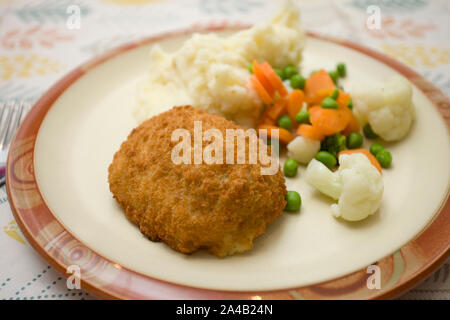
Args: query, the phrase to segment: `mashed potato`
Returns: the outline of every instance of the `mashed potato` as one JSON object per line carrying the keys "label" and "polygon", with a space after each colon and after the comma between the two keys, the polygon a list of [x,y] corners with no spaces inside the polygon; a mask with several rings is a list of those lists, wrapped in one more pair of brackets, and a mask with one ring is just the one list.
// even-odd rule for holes
{"label": "mashed potato", "polygon": [[262,111],[262,104],[249,82],[250,73],[247,68],[248,64],[255,59],[261,61],[266,61],[275,67],[283,67],[289,64],[300,65],[305,39],[305,35],[300,23],[300,13],[298,8],[292,5],[288,5],[268,23],[258,24],[250,29],[239,32],[226,38],[220,37],[215,34],[195,34],[177,51],[171,54],[164,52],[158,45],[153,48],[151,54],[151,63],[148,78],[139,86],[138,103],[134,113],[137,120],[141,122],[163,109],[167,109],[175,105],[191,104],[210,112],[221,114],[245,126],[252,126]]}

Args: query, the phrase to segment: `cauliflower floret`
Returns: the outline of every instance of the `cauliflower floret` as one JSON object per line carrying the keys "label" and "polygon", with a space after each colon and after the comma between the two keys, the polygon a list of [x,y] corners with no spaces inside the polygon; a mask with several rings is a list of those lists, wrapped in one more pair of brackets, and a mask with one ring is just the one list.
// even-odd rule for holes
{"label": "cauliflower floret", "polygon": [[369,123],[373,131],[383,139],[387,141],[392,141],[399,140],[406,136],[410,129],[415,115],[414,106],[412,102],[412,87],[406,79],[399,77],[394,77],[389,80],[384,88],[372,88],[358,89],[352,92],[352,96],[355,108],[355,113],[362,123]]}
{"label": "cauliflower floret", "polygon": [[311,185],[321,192],[336,200],[338,200],[342,190],[342,184],[339,177],[338,173],[330,170],[321,162],[315,159],[312,159],[309,164],[306,171],[305,176],[306,181]]}
{"label": "cauliflower floret", "polygon": [[304,164],[308,164],[320,150],[320,141],[314,140],[302,136],[298,136],[287,145],[288,155],[289,157],[294,159],[300,163]]}
{"label": "cauliflower floret", "polygon": [[384,186],[380,172],[371,164],[367,157],[362,154],[355,153],[350,155],[342,154],[339,158],[340,166],[338,172],[342,185],[342,191],[337,204],[333,204],[331,208],[333,215],[351,221],[356,221],[364,219],[378,210],[384,190]]}
{"label": "cauliflower floret", "polygon": [[330,171],[327,167],[317,160],[312,160],[308,166],[305,174],[307,182],[323,193],[339,201],[331,206],[332,214],[336,217],[340,217],[349,221],[358,221],[366,218],[376,212],[380,205],[384,187],[381,175],[378,171],[363,154],[356,153],[354,154],[344,154],[339,157],[340,168],[335,172]]}

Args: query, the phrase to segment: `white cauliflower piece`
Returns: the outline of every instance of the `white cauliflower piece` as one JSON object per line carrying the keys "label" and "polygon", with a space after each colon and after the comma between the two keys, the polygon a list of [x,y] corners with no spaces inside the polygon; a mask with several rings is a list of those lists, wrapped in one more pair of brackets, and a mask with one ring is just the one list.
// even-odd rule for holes
{"label": "white cauliflower piece", "polygon": [[373,131],[383,139],[387,141],[394,141],[399,140],[406,136],[410,129],[415,115],[414,106],[412,102],[412,88],[410,84],[406,79],[397,76],[390,79],[384,88],[372,88],[358,89],[351,93],[354,103],[355,113],[362,123],[369,123]]}
{"label": "white cauliflower piece", "polygon": [[338,200],[342,190],[342,184],[339,177],[338,173],[330,170],[321,162],[315,159],[312,159],[309,164],[306,171],[305,176],[306,181],[311,185],[321,192],[334,199]]}
{"label": "white cauliflower piece", "polygon": [[312,160],[308,166],[305,174],[307,182],[323,193],[339,201],[331,206],[332,214],[336,217],[340,217],[349,221],[358,221],[366,218],[376,212],[380,205],[384,189],[382,178],[378,170],[372,165],[367,157],[362,154],[357,153],[353,154],[344,154],[339,157],[340,168],[335,172],[330,171],[327,167],[317,160]]}
{"label": "white cauliflower piece", "polygon": [[298,135],[295,139],[290,142],[287,146],[288,153],[288,157],[292,158],[300,163],[304,164],[308,164],[320,150],[320,141],[307,138]]}
{"label": "white cauliflower piece", "polygon": [[382,178],[380,172],[373,166],[365,155],[356,153],[350,155],[344,154],[339,157],[340,166],[338,172],[342,185],[342,191],[337,204],[333,204],[331,208],[333,215],[351,221],[358,221],[364,219],[377,211],[380,205],[384,189]]}

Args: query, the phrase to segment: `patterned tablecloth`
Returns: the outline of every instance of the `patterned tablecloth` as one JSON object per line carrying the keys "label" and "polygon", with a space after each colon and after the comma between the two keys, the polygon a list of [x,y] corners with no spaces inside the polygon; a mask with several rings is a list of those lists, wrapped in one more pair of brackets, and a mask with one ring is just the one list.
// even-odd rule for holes
{"label": "patterned tablecloth", "polygon": [[[34,1],[0,0],[0,101],[25,101],[31,104],[56,81],[67,72],[84,61],[122,43],[154,34],[188,27],[194,24],[253,23],[269,17],[284,1],[252,0],[82,0],[44,0]],[[450,96],[450,2],[443,0],[343,0],[339,1],[299,0],[298,4],[302,7],[303,25],[307,29],[315,32],[348,39],[366,45],[398,59],[420,73]],[[89,299],[93,297],[83,290],[68,290],[65,277],[51,267],[31,247],[19,229],[10,210],[4,187],[0,193],[0,299]],[[450,260],[445,265],[420,285],[404,295],[402,299],[450,299]],[[367,7],[375,4],[381,14],[381,28],[373,30],[365,26],[368,18]],[[80,11],[80,21],[75,18]]]}

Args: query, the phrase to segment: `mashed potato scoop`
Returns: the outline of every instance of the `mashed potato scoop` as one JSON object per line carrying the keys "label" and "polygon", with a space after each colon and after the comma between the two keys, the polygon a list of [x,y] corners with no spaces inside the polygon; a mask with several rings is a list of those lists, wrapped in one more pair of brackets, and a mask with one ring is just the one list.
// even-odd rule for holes
{"label": "mashed potato scoop", "polygon": [[148,76],[139,86],[137,104],[134,114],[139,123],[151,117],[153,110],[167,109],[175,105],[193,104],[211,113],[218,113],[247,127],[254,126],[263,109],[261,101],[249,81],[251,75],[247,67],[253,60],[266,61],[273,67],[281,67],[291,64],[299,66],[302,58],[302,54],[306,37],[300,21],[300,10],[295,5],[289,4],[268,22],[260,23],[249,29],[241,31],[227,37],[222,37],[214,33],[202,34],[195,34],[183,44],[180,49],[172,53],[167,53],[157,45],[152,49],[150,65]]}

